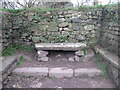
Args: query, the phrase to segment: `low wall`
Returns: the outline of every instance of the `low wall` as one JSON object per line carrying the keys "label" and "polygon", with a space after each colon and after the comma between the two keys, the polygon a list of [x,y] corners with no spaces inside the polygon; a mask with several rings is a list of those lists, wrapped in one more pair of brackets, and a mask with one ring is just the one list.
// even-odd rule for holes
{"label": "low wall", "polygon": [[96,45],[94,49],[95,51],[98,55],[99,55],[101,59],[100,58],[100,62],[105,63],[107,65],[107,69],[110,77],[118,88],[120,88],[119,86],[120,84],[119,85],[119,80],[120,72],[119,74],[120,70],[119,61],[119,57],[116,55],[106,50],[102,47],[98,45],[97,46]]}

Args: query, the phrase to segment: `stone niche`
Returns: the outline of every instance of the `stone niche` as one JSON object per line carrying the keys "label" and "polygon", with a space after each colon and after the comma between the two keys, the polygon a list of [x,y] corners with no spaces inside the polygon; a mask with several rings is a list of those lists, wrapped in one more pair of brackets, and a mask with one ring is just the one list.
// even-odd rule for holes
{"label": "stone niche", "polygon": [[39,44],[35,44],[35,46],[38,51],[37,52],[38,56],[38,60],[41,61],[49,61],[49,57],[47,55],[50,53],[47,51],[52,50],[56,50],[59,51],[57,50],[62,51],[75,51],[75,56],[72,56],[68,58],[68,61],[74,62],[75,61],[80,61],[83,56],[84,56],[84,52],[81,50],[83,49],[87,46],[86,45],[85,43],[37,43]]}

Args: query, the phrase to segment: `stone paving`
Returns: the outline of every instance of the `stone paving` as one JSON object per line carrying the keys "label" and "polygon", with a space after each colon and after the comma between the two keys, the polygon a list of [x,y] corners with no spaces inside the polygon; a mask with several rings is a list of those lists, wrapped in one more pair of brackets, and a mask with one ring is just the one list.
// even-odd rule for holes
{"label": "stone paving", "polygon": [[15,74],[23,76],[46,76],[60,78],[64,78],[65,77],[70,78],[75,76],[76,77],[82,77],[86,76],[89,77],[93,77],[102,76],[103,74],[104,73],[100,70],[95,68],[86,68],[74,69],[76,70],[65,67],[58,67],[54,68],[42,67],[36,68],[38,67],[25,67],[23,68],[15,68],[17,69],[13,70],[13,74]]}

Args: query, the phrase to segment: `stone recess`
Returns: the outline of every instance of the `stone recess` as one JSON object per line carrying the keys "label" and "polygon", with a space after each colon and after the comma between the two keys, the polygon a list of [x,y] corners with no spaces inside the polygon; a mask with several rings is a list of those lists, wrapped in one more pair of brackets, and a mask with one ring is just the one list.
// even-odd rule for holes
{"label": "stone recess", "polygon": [[75,69],[74,72],[75,72],[74,76],[77,77],[75,76],[82,77],[94,77],[98,76],[103,75],[102,71],[98,69],[94,68],[83,68],[79,69]]}
{"label": "stone recess", "polygon": [[62,67],[58,68],[51,68],[49,72],[49,77],[63,78],[65,77],[69,78],[73,77],[73,70],[71,69],[66,68]]}
{"label": "stone recess", "polygon": [[41,68],[33,67],[25,67],[23,68],[15,68],[17,69],[13,70],[13,74],[15,74],[25,76],[47,76],[48,74],[48,67],[39,67]]}

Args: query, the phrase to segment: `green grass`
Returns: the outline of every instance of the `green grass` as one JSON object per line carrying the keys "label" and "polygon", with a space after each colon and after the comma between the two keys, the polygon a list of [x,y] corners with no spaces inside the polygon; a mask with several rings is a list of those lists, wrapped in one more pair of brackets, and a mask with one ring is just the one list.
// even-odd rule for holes
{"label": "green grass", "polygon": [[84,9],[82,10],[87,9],[101,9],[107,6],[108,7],[118,7],[119,5],[119,3],[115,4],[111,4],[105,5],[101,5],[89,6],[84,5],[79,7],[79,10]]}
{"label": "green grass", "polygon": [[22,55],[21,57],[20,55],[19,60],[16,64],[18,66],[22,65],[26,60]]}
{"label": "green grass", "polygon": [[95,56],[96,60],[95,60],[98,66],[103,72],[105,78],[109,78],[108,69],[108,67],[106,63],[102,62],[100,57],[97,55]]}
{"label": "green grass", "polygon": [[52,80],[56,80],[57,78],[54,76],[50,77]]}
{"label": "green grass", "polygon": [[83,51],[85,56],[88,52],[88,50],[87,49],[83,49]]}
{"label": "green grass", "polygon": [[73,7],[70,7],[66,8],[61,8],[63,9],[59,8],[61,9],[57,8],[50,8],[46,9],[40,8],[26,8],[26,10],[37,10],[38,12],[45,13],[49,11],[62,11],[67,10],[65,11],[70,10],[77,10],[77,9]]}
{"label": "green grass", "polygon": [[65,35],[50,35],[49,37],[43,38],[40,39],[40,42],[45,43],[61,43],[66,42],[66,43],[70,41],[70,40],[69,36]]}
{"label": "green grass", "polygon": [[79,7],[80,11],[82,9],[100,9],[104,7],[103,5],[99,5],[91,6],[86,6],[84,5]]}
{"label": "green grass", "polygon": [[89,6],[83,5],[78,8],[70,7],[60,9],[58,8],[50,8],[46,9],[38,8],[32,8],[18,9],[4,9],[0,8],[0,11],[7,11],[11,13],[19,13],[26,10],[36,10],[42,13],[45,13],[49,11],[62,11],[67,10],[65,11],[70,10],[76,10],[80,9],[78,10],[85,9],[101,9],[106,6],[109,7],[115,7],[120,5],[120,3],[116,3],[118,4],[111,4],[105,5],[101,5]]}
{"label": "green grass", "polygon": [[26,9],[2,9],[1,7],[0,11],[7,11],[11,13],[19,13],[25,10]]}
{"label": "green grass", "polygon": [[22,50],[30,52],[33,52],[35,48],[36,47],[23,45],[17,44],[12,44],[10,45],[2,52],[2,56],[7,56],[12,55],[18,50]]}

